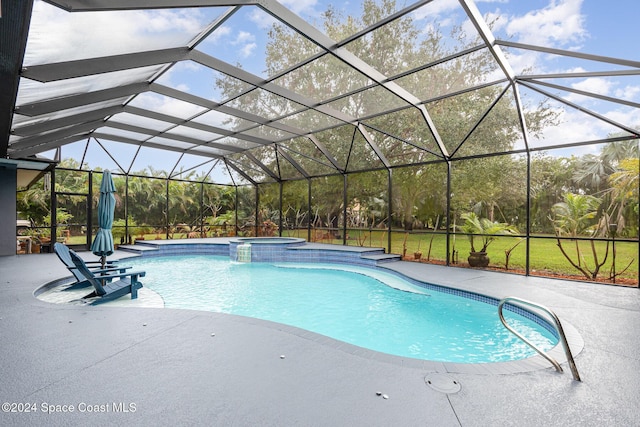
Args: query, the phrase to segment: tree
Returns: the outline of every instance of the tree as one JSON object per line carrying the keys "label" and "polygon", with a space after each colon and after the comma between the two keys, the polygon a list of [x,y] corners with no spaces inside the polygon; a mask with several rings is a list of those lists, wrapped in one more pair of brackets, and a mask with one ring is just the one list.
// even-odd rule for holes
{"label": "tree", "polygon": [[[235,226],[235,188],[230,186],[223,186],[205,183],[204,187],[202,205],[202,215],[206,224],[213,226]],[[222,233],[229,232],[229,230],[222,229]]]}
{"label": "tree", "polygon": [[[149,168],[150,172],[149,174],[146,169],[135,173],[129,180],[128,187],[129,185],[128,201],[127,205],[129,214],[138,225],[145,226],[159,227],[167,223],[168,219],[167,204],[167,186],[166,172]],[[152,175],[146,178],[144,175]]]}
{"label": "tree", "polygon": [[613,223],[617,224],[619,232],[623,234],[632,232],[626,228],[627,219],[636,216],[626,198],[612,187],[611,177],[621,170],[621,166],[625,161],[628,168],[629,164],[628,159],[640,158],[638,140],[629,140],[610,143],[604,146],[598,155],[588,154],[583,156],[577,160],[572,178],[579,192],[596,195],[602,199],[602,223],[599,229],[600,237],[605,237],[608,232],[608,224]]}
{"label": "tree", "polygon": [[[612,209],[608,213],[615,219],[618,231],[624,232],[626,223],[624,214],[627,206],[632,206],[631,211],[627,213],[627,218],[635,216],[635,222],[637,228],[639,212],[639,193],[640,158],[628,158],[620,161],[617,170],[608,177],[608,181],[611,186]],[[634,230],[628,230],[638,235],[638,229]],[[630,224],[635,223],[631,221]]]}
{"label": "tree", "polygon": [[429,222],[435,225],[438,219],[446,217],[446,181],[447,171],[446,164],[438,164],[399,168],[393,170],[393,205],[396,225],[402,226],[407,231],[414,230],[414,224],[416,220],[428,226]]}
{"label": "tree", "polygon": [[601,156],[591,154],[587,154],[579,159],[577,165],[577,170],[574,172],[573,179],[576,183],[584,188],[588,188],[588,192],[592,194],[598,194],[607,188],[607,178],[615,170],[613,166]]}
{"label": "tree", "polygon": [[180,181],[169,181],[168,186],[169,224],[173,225],[182,224],[188,224],[189,227],[197,227],[199,222],[200,201],[200,190],[201,184],[192,182]]}
{"label": "tree", "polygon": [[[443,155],[421,111],[385,88],[372,87],[368,77],[344,64],[330,53],[274,79],[274,83],[314,101],[334,100],[328,106],[356,118],[359,128],[314,110],[293,114],[300,106],[265,90],[255,90],[231,101],[235,108],[308,131],[328,152],[329,159],[310,139],[300,137],[251,150],[251,154],[283,180],[291,179],[281,171],[288,162],[277,149],[289,150],[307,161],[306,170],[311,176],[328,174],[326,167],[334,162],[346,173],[385,168],[380,153],[393,166],[416,165],[443,160]],[[495,59],[485,51],[463,55],[434,67],[406,75],[402,73],[477,45],[478,40],[468,40],[463,28],[455,27],[445,36],[437,21],[428,26],[407,14],[347,43],[344,48],[387,77],[401,76],[393,82],[423,100],[479,85],[488,73],[495,71]],[[521,135],[521,128],[511,88],[505,92],[502,84],[472,90],[427,103],[426,108],[439,130],[443,142],[450,154],[458,150],[456,156],[472,156],[510,150]],[[501,179],[481,183],[467,182],[457,190],[462,212],[481,201],[486,207],[489,217],[493,219],[496,207],[508,212],[509,220],[526,216],[517,213],[525,203],[522,187],[507,178],[503,170],[524,170],[521,161],[506,156],[484,160],[482,168],[475,168],[465,161],[456,162],[456,168],[463,176],[472,172],[476,178],[481,173]],[[410,231],[417,213],[434,220],[446,212],[446,163],[444,168],[418,168],[395,169],[393,179],[394,211],[400,224]],[[324,31],[334,41],[343,40],[393,14],[397,9],[395,0],[364,0],[360,15],[344,16],[331,6],[322,14]],[[283,25],[277,23],[270,29],[265,61],[268,75],[272,75],[318,53],[318,48]],[[326,226],[336,227],[341,215],[342,198],[336,187],[322,194],[314,194],[314,211],[326,214],[315,215],[314,225],[320,217]],[[230,155],[231,160],[258,183],[272,179],[243,153]],[[527,113],[528,128],[533,134],[554,120],[554,113],[543,106],[534,113]],[[215,82],[224,97],[234,98],[244,88],[244,83],[230,77],[221,77]],[[264,136],[282,139],[273,128],[263,127]],[[353,188],[368,179],[361,175],[356,180],[349,178],[349,188]],[[332,208],[318,206],[326,195],[330,197]],[[240,119],[230,119],[230,124],[240,130],[244,122]],[[461,146],[464,137],[481,118],[480,123]],[[358,204],[367,203],[368,197],[359,197]],[[303,194],[292,199],[304,200]],[[313,190],[326,187],[315,185]],[[485,194],[478,199],[479,190]],[[377,194],[376,199],[387,198]]]}
{"label": "tree", "polygon": [[[579,245],[579,240],[575,238],[585,234],[597,235],[598,227],[598,222],[595,220],[601,200],[593,196],[568,193],[564,195],[564,201],[554,205],[552,211],[554,216],[553,221],[556,228],[557,244],[563,255],[573,267],[580,271],[587,279],[595,280],[601,267],[606,263],[609,251],[609,241],[606,242],[606,250],[603,261],[600,263],[594,240],[590,240],[591,251],[594,265],[590,268],[587,264]],[[563,246],[562,236],[574,237],[575,246],[575,259],[569,254]]]}
{"label": "tree", "polygon": [[574,170],[577,158],[556,157],[548,155],[544,153],[540,153],[532,156],[531,163],[531,180],[530,184],[531,202],[531,231],[537,233],[545,233],[552,234],[555,230],[550,214],[553,205],[561,201],[565,193],[575,193],[579,190],[574,186],[571,178]]}
{"label": "tree", "polygon": [[42,185],[33,185],[27,190],[18,192],[17,197],[17,210],[24,218],[32,220],[35,225],[46,225],[45,219],[50,213],[50,192],[45,190]]}
{"label": "tree", "polygon": [[[374,142],[394,165],[413,164],[436,159],[428,150],[438,153],[434,138],[420,112],[390,91],[375,87],[363,91],[371,83],[366,76],[350,68],[331,55],[326,55],[278,78],[273,82],[313,100],[322,101],[350,94],[335,101],[330,106],[361,120]],[[449,39],[459,41],[455,47],[445,42],[437,24],[425,34],[410,14],[390,22],[378,29],[347,44],[344,48],[360,58],[366,58],[367,65],[389,77],[395,76],[409,69],[450,55],[474,44],[465,40],[463,29],[454,28]],[[350,124],[341,124],[319,112],[312,110],[285,118],[284,122],[305,130],[327,129],[316,136],[345,169],[352,171],[382,165],[363,135]],[[434,93],[472,86],[482,81],[485,74],[493,70],[495,62],[491,56],[477,54],[459,58],[425,73],[414,73],[397,80],[398,85],[421,97],[426,97],[424,88],[433,88]],[[427,106],[435,121],[439,123],[445,145],[454,148],[461,142],[460,132],[465,132],[502,91],[502,87],[489,87],[476,90]],[[344,17],[331,7],[323,14],[325,33],[335,41],[342,40],[392,14],[397,10],[395,0],[372,1],[364,0],[361,15]],[[280,24],[274,24],[269,33],[266,61],[267,71],[270,75],[316,53],[308,41]],[[478,127],[472,146],[483,143],[480,153],[507,147],[512,143],[519,128],[514,107],[507,102],[499,102],[485,121],[499,123],[499,131],[490,125]],[[273,119],[292,114],[298,106],[266,90],[255,90],[233,101],[235,107],[262,117]],[[285,160],[268,147],[255,149],[253,154],[274,171],[278,169],[275,162]],[[231,77],[221,77],[215,83],[226,97],[233,97],[244,85]],[[388,114],[379,114],[392,106],[401,107]],[[239,162],[242,154],[231,157]],[[240,126],[242,122],[237,118],[235,125]]]}
{"label": "tree", "polygon": [[[493,222],[500,219],[504,222],[514,223],[519,218],[525,219],[524,207],[526,203],[526,160],[514,158],[507,155],[475,159],[471,159],[454,163],[452,177],[452,211],[457,212],[465,212],[471,210],[476,210],[478,214],[482,213]],[[513,214],[508,216],[504,214],[507,210]]]}
{"label": "tree", "polygon": [[577,237],[586,233],[593,234],[598,224],[593,220],[596,218],[598,207],[600,206],[601,200],[593,196],[569,193],[565,193],[563,202],[557,203],[552,207],[552,212],[554,216],[554,223],[558,235],[563,236]]}

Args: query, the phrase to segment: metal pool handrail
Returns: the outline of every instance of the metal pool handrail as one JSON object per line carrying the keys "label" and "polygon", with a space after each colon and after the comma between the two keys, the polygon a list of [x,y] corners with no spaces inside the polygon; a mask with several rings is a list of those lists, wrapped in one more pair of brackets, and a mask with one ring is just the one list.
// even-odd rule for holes
{"label": "metal pool handrail", "polygon": [[506,297],[501,300],[498,305],[498,314],[503,325],[511,332],[532,348],[539,354],[551,363],[555,367],[558,372],[563,372],[563,370],[559,363],[553,358],[545,353],[507,324],[503,314],[503,305],[509,301],[513,301],[521,304],[530,306],[546,312],[552,319],[561,342],[575,381],[581,381],[578,371],[576,366],[563,329],[560,321],[556,314],[548,308],[542,305],[530,301],[515,297]]}

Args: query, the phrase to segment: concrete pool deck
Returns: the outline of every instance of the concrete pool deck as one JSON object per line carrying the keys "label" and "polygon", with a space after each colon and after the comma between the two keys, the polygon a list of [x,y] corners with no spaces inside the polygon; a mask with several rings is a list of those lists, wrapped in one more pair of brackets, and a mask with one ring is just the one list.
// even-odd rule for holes
{"label": "concrete pool deck", "polygon": [[[29,403],[30,414],[0,411],[0,425],[195,425],[286,426],[493,426],[521,425],[570,426],[638,425],[640,418],[640,355],[640,289],[562,281],[404,262],[384,266],[435,283],[500,297],[513,295],[547,305],[578,330],[586,345],[575,360],[583,382],[573,381],[566,362],[563,375],[551,368],[509,374],[444,372],[428,364],[398,363],[398,357],[368,357],[347,350],[331,339],[318,340],[316,335],[283,325],[237,316],[194,311],[132,306],[51,304],[33,296],[35,288],[69,274],[54,254],[0,256],[0,403],[10,403],[17,411]],[[447,394],[432,385],[455,380],[461,391]]]}

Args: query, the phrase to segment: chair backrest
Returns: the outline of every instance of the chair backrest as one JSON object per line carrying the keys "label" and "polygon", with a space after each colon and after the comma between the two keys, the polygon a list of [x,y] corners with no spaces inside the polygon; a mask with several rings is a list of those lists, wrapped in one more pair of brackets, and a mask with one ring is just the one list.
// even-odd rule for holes
{"label": "chair backrest", "polygon": [[102,296],[106,294],[106,292],[101,283],[88,268],[83,260],[79,257],[75,251],[68,249],[71,260],[78,272],[83,275],[83,280],[85,279],[91,283],[95,290],[98,296]]}
{"label": "chair backrest", "polygon": [[54,243],[54,251],[62,262],[68,267],[71,267],[75,268],[69,252],[69,248],[65,245],[58,242]]}
{"label": "chair backrest", "polygon": [[57,242],[54,245],[54,251],[59,258],[65,265],[75,277],[79,281],[84,281],[85,279],[84,275],[81,274],[73,262],[70,253],[70,249],[65,245],[61,243]]}

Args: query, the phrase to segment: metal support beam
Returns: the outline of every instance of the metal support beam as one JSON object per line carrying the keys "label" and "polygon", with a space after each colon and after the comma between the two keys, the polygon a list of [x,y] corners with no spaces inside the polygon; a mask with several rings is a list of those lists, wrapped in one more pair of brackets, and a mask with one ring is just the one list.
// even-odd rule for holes
{"label": "metal support beam", "polygon": [[54,4],[63,9],[70,12],[87,11],[137,10],[141,9],[174,8],[207,7],[245,5],[253,5],[259,2],[256,0],[158,0],[94,0],[90,1],[84,0],[47,0],[48,3]]}
{"label": "metal support beam", "polygon": [[555,84],[526,78],[522,78],[521,81],[526,81],[530,83],[555,89],[568,92],[574,93],[588,97],[594,98],[602,100],[613,103],[620,104],[631,107],[636,108],[640,108],[640,103],[625,100],[595,93]]}
{"label": "metal support beam", "polygon": [[57,119],[42,121],[34,120],[34,124],[23,125],[14,129],[12,134],[20,136],[33,136],[42,133],[53,131],[53,130],[81,124],[98,120],[103,120],[113,115],[123,111],[123,107],[119,105],[118,106],[110,107],[70,116],[68,116]]}
{"label": "metal support beam", "polygon": [[300,165],[292,158],[285,151],[282,147],[278,146],[276,148],[278,154],[281,156],[293,166],[300,174],[306,178],[310,178],[309,174],[308,174],[304,168]]}
{"label": "metal support beam", "polygon": [[18,150],[26,148],[31,148],[71,136],[83,134],[103,126],[105,122],[101,119],[68,128],[64,128],[54,132],[46,134],[40,134],[35,136],[23,138],[10,145],[12,150]]}
{"label": "metal support beam", "polygon": [[152,91],[163,95],[207,108],[207,109],[214,110],[258,124],[267,124],[271,127],[290,133],[297,135],[304,135],[308,133],[307,131],[272,121],[272,120],[217,103],[204,98],[193,95],[165,86],[154,83],[150,86]]}
{"label": "metal support beam", "polygon": [[481,13],[473,1],[463,0],[458,0],[478,32],[501,69],[509,80],[513,83],[515,79],[515,74],[500,47],[496,45],[496,39]]}
{"label": "metal support beam", "polygon": [[255,234],[254,234],[257,238],[259,235],[259,223],[258,225],[259,219],[259,203],[260,201],[259,188],[257,184],[255,187],[255,197],[256,201],[255,206],[255,222],[254,220]]}
{"label": "metal support beam", "polygon": [[392,205],[393,197],[393,169],[390,168],[387,170],[388,174],[388,193],[387,197],[388,197],[387,203],[388,207],[387,208],[388,223],[387,230],[388,228],[387,249],[387,253],[391,253],[392,247],[392,226],[393,204]]}
{"label": "metal support beam", "polygon": [[86,245],[86,249],[89,250],[91,246],[92,241],[91,241],[93,233],[92,234],[93,228],[93,180],[94,172],[89,170],[88,175],[88,192],[86,200],[87,206],[87,218]]}
{"label": "metal support beam", "polygon": [[388,169],[392,166],[384,154],[373,140],[373,139],[367,130],[362,124],[357,124],[357,128],[360,132],[366,141],[376,154],[385,167]]}
{"label": "metal support beam", "polygon": [[496,98],[476,121],[475,123],[469,130],[465,136],[456,148],[451,152],[450,156],[452,157],[456,154],[469,138],[473,133],[489,114],[493,109],[498,102],[503,98],[511,85],[506,86]]}
{"label": "metal support beam", "polygon": [[106,101],[129,97],[150,90],[150,85],[146,82],[140,82],[127,85],[80,94],[54,98],[22,105],[16,106],[16,113],[31,117],[52,113],[58,111],[96,103]]}
{"label": "metal support beam", "polygon": [[7,0],[0,5],[2,9],[0,21],[0,139],[0,158],[7,158],[9,139],[14,107],[16,101],[19,82],[19,74],[24,58],[33,5],[33,0]]}
{"label": "metal support beam", "polygon": [[252,153],[248,151],[244,153],[245,156],[254,163],[268,175],[273,179],[276,181],[280,180],[279,176],[277,175],[252,154]]}
{"label": "metal support beam", "polygon": [[254,186],[257,186],[257,182],[247,174],[241,169],[236,166],[233,162],[227,159],[225,159],[225,165],[229,168],[234,170],[235,171]]}
{"label": "metal support beam", "polygon": [[68,61],[26,67],[22,69],[22,77],[42,82],[49,82],[112,72],[181,61],[187,58],[190,49],[184,47],[159,50],[138,52],[134,53]]}
{"label": "metal support beam", "polygon": [[343,246],[347,244],[347,218],[348,188],[348,175],[343,173],[343,230],[342,234]]}
{"label": "metal support beam", "polygon": [[496,40],[494,44],[498,45],[526,50],[536,51],[544,53],[583,59],[593,61],[625,66],[626,67],[632,67],[636,69],[640,68],[640,61],[636,61],[604,56],[583,53],[576,51],[571,51],[545,47],[503,40]]}
{"label": "metal support beam", "polygon": [[190,120],[185,120],[168,115],[128,105],[124,107],[124,112],[167,122],[175,125],[179,125],[195,129],[231,137],[256,144],[267,145],[271,143],[271,141],[265,139],[228,130],[214,126],[204,124]]}
{"label": "metal support beam", "polygon": [[[452,163],[449,161],[447,161],[447,165],[446,198],[446,212],[447,216],[446,221],[446,265],[449,266],[454,258],[454,253],[453,255],[450,242],[451,230],[452,226],[451,221],[451,183]],[[455,250],[455,247],[452,249]]]}
{"label": "metal support beam", "polygon": [[337,161],[334,157],[324,145],[313,135],[309,135],[308,138],[323,154],[331,163],[335,169],[342,173],[346,171],[342,168],[341,168]]}
{"label": "metal support beam", "polygon": [[308,208],[307,240],[309,242],[311,242],[311,236],[312,226],[311,222],[312,214],[312,181],[310,178],[306,180],[308,184],[307,187],[308,192],[307,196]]}
{"label": "metal support beam", "polygon": [[12,145],[8,152],[10,158],[19,158],[31,156],[49,150],[58,148],[64,145],[87,139],[90,136],[88,131],[77,135],[72,135],[68,137],[55,140],[43,144],[21,149],[15,149]]}
{"label": "metal support beam", "polygon": [[282,211],[283,203],[283,183],[281,180],[279,183],[279,225],[278,223],[279,231],[279,236],[282,237],[283,219]]}

